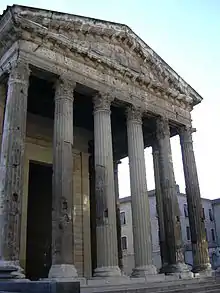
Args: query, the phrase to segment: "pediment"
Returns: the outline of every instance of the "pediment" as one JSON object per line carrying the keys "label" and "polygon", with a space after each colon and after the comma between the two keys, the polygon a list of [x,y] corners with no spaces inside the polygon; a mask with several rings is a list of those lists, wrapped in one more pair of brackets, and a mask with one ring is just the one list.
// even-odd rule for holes
{"label": "pediment", "polygon": [[25,10],[18,11],[16,15],[17,21],[25,25],[24,20],[29,21],[32,25],[34,23],[44,29],[49,30],[53,35],[63,36],[67,39],[74,45],[86,50],[88,50],[100,57],[113,61],[124,67],[129,68],[135,72],[140,74],[143,70],[143,58],[147,57],[139,55],[133,50],[135,46],[138,46],[138,42],[130,36],[128,27],[123,25],[115,24],[105,21],[96,21],[89,18],[76,16],[71,16],[64,14],[57,14],[53,16],[50,12],[35,9]]}
{"label": "pediment", "polygon": [[16,23],[17,29],[27,30],[32,33],[36,33],[37,37],[42,37],[42,40],[54,39],[54,48],[56,48],[56,43],[66,51],[76,51],[80,54],[89,58],[95,58],[99,62],[114,68],[124,76],[147,86],[149,84],[160,89],[168,89],[170,94],[174,97],[180,95],[190,96],[194,104],[201,102],[201,97],[183,80],[147,45],[128,27],[125,25],[84,17],[51,11],[15,5],[12,8],[14,19]]}

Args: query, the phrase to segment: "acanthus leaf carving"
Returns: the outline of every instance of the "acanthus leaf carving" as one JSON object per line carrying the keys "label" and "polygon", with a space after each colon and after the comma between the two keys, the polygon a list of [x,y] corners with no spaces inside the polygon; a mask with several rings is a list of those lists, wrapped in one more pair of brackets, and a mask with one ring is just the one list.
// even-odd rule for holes
{"label": "acanthus leaf carving", "polygon": [[66,77],[62,76],[60,76],[60,77],[56,82],[56,89],[55,100],[58,99],[69,99],[73,101],[74,98],[73,93],[76,86],[76,82],[71,80]]}
{"label": "acanthus leaf carving", "polygon": [[113,102],[114,98],[114,96],[108,93],[96,93],[93,98],[94,110],[94,112],[99,111],[110,111],[111,103]]}
{"label": "acanthus leaf carving", "polygon": [[131,105],[127,107],[126,112],[127,116],[127,120],[130,121],[137,123],[142,124],[142,121],[143,111],[141,107],[136,107],[132,105]]}
{"label": "acanthus leaf carving", "polygon": [[156,121],[156,136],[158,140],[163,139],[167,136],[170,137],[170,135],[169,120],[167,118],[163,117],[159,117]]}
{"label": "acanthus leaf carving", "polygon": [[10,67],[8,70],[10,75],[9,78],[9,83],[16,81],[16,82],[20,82],[28,84],[29,83],[29,79],[30,71],[28,63],[21,59],[16,59],[11,65],[10,63]]}

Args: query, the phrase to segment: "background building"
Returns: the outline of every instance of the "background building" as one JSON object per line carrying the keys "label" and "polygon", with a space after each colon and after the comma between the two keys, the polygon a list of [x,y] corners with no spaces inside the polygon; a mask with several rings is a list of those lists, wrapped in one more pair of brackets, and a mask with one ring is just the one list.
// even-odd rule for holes
{"label": "background building", "polygon": [[[220,199],[210,200],[202,197],[203,214],[206,230],[206,235],[209,247],[210,260],[214,268],[215,267],[219,256],[216,256],[216,248],[220,246]],[[133,235],[132,230],[132,221],[131,200],[131,196],[128,197],[120,198],[121,233],[121,237],[123,254],[123,259],[124,271],[126,274],[130,274],[134,265]],[[190,265],[192,265],[193,261],[192,257],[191,240],[189,220],[188,216],[187,199],[185,194],[180,193],[178,184],[177,186],[178,201],[180,210],[180,217],[183,243],[185,254],[185,262]],[[153,264],[159,269],[161,266],[160,251],[158,231],[158,221],[156,209],[156,203],[155,190],[148,191],[150,210],[152,239],[153,257]]]}

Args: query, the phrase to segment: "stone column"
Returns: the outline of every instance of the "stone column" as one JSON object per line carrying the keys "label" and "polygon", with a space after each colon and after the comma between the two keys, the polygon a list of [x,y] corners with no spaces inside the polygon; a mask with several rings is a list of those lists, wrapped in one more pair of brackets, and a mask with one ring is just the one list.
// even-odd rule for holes
{"label": "stone column", "polygon": [[5,105],[6,99],[6,85],[2,83],[0,83],[0,134],[2,137],[3,130],[4,114]]}
{"label": "stone column", "polygon": [[54,128],[53,157],[53,187],[52,210],[52,265],[49,274],[49,278],[64,278],[64,279],[77,277],[77,273],[73,261],[73,251],[74,247],[73,238],[73,104],[75,83],[66,79],[59,79],[56,84],[55,101]]}
{"label": "stone column", "polygon": [[128,146],[128,150],[130,174],[131,201],[132,205],[132,211],[133,233],[134,245],[135,267],[132,274],[133,277],[144,277],[148,275],[156,274],[156,268],[152,262],[152,249],[151,226],[150,219],[149,202],[147,190],[144,149],[144,147],[142,124],[142,112],[132,106],[127,109],[127,126]]}
{"label": "stone column", "polygon": [[117,233],[118,251],[118,261],[119,267],[122,271],[123,267],[123,256],[121,242],[121,229],[120,210],[120,206],[119,195],[119,191],[118,172],[118,165],[122,162],[120,161],[114,161],[114,174],[115,192],[116,210],[116,219]]}
{"label": "stone column", "polygon": [[94,98],[94,141],[95,147],[94,151],[95,167],[95,184],[96,206],[97,257],[97,267],[94,273],[94,277],[108,277],[121,276],[121,272],[118,266],[117,234],[116,223],[116,213],[115,192],[114,179],[113,164],[112,141],[110,109],[112,99],[110,96],[97,94]]}
{"label": "stone column", "polygon": [[169,123],[167,119],[161,117],[157,119],[156,128],[159,150],[161,185],[163,201],[164,225],[165,227],[166,239],[168,250],[168,265],[164,271],[166,273],[172,273],[176,274],[189,272],[187,265],[184,262],[184,256],[183,249],[181,231],[180,218],[175,181],[172,157],[170,139],[170,134]]}
{"label": "stone column", "polygon": [[211,268],[208,250],[208,244],[206,240],[205,225],[202,215],[202,204],[200,195],[200,191],[198,178],[196,164],[193,147],[192,132],[192,128],[188,127],[182,127],[180,130],[180,141],[182,153],[182,157],[184,173],[185,177],[186,191],[188,207],[189,219],[191,233],[191,237],[193,257],[193,272],[197,273],[198,272],[210,271]]}
{"label": "stone column", "polygon": [[162,268],[161,266],[160,272],[163,273],[168,264],[168,249],[166,241],[166,235],[164,222],[163,201],[163,197],[161,187],[161,178],[160,174],[161,168],[160,163],[159,152],[159,148],[157,140],[155,140],[152,146],[153,161],[154,167],[155,188],[156,198],[156,207],[158,219],[159,232],[158,230],[160,248],[161,262]]}
{"label": "stone column", "polygon": [[8,81],[8,87],[5,113],[1,148],[0,171],[0,178],[1,182],[0,187],[0,229],[1,233],[0,238],[0,278],[23,278],[22,270],[19,263],[20,241],[22,196],[23,194],[24,160],[26,129],[27,104],[29,81],[29,71],[28,64],[20,60],[12,65]]}

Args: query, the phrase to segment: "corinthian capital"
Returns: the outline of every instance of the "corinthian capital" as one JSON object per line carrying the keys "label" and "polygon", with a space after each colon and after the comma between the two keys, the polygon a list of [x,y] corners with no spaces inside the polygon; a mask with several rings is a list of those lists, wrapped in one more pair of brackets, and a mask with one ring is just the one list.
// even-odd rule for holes
{"label": "corinthian capital", "polygon": [[168,119],[164,117],[161,117],[157,119],[156,124],[156,135],[158,140],[165,138],[167,136],[171,137],[170,136],[170,132],[169,123]]}
{"label": "corinthian capital", "polygon": [[11,65],[10,69],[9,70],[9,83],[18,82],[23,83],[27,83],[28,85],[30,72],[28,63],[23,60],[17,59],[19,60],[14,61]]}
{"label": "corinthian capital", "polygon": [[73,101],[74,97],[73,93],[76,86],[76,82],[67,78],[66,78],[62,76],[56,82],[56,87],[55,100],[58,99],[69,99]]}
{"label": "corinthian capital", "polygon": [[196,129],[191,126],[181,126],[179,129],[180,140],[181,144],[190,143],[194,142],[193,141],[192,137],[192,133],[196,131]]}
{"label": "corinthian capital", "polygon": [[111,104],[114,99],[114,97],[113,96],[109,94],[104,94],[98,93],[93,97],[94,111],[94,112],[99,111],[110,111]]}
{"label": "corinthian capital", "polygon": [[141,108],[140,107],[136,107],[132,105],[128,107],[127,106],[126,112],[127,116],[127,120],[130,121],[142,124],[142,120],[143,112]]}

